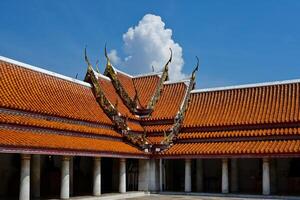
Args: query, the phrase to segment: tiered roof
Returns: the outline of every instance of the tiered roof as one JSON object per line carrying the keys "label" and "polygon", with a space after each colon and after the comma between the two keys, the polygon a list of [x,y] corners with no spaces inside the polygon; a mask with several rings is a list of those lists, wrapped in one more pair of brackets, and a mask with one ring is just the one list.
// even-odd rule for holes
{"label": "tiered roof", "polygon": [[179,81],[177,82],[166,82],[163,86],[162,93],[161,91],[161,96],[151,116],[147,118],[143,118],[143,123],[144,127],[147,132],[148,138],[152,144],[159,144],[163,142],[166,136],[170,131],[174,125],[175,121],[175,118],[180,110],[181,106],[183,103],[188,87],[189,82],[183,81]]}
{"label": "tiered roof", "polygon": [[248,85],[237,87],[230,87],[212,90],[198,90],[192,92],[191,97],[191,105],[188,109],[184,122],[184,127],[194,127],[217,126],[245,125],[287,123],[294,123],[300,121],[300,87],[299,80],[292,81],[288,81],[267,84]]}
{"label": "tiered roof", "polygon": [[163,155],[172,157],[185,156],[213,157],[234,156],[281,156],[285,155],[294,156],[299,155],[300,148],[299,144],[300,134],[300,80],[293,80],[291,81],[277,82],[273,83],[221,88],[217,89],[193,91],[191,95],[191,101],[186,114],[181,131],[178,135],[176,141],[172,147],[163,153]]}
{"label": "tiered roof", "polygon": [[135,147],[123,138],[122,134],[116,131],[111,120],[97,103],[90,84],[63,76],[31,66],[5,58],[0,57],[0,124],[0,146],[2,151],[7,152],[23,152],[76,155],[98,155],[118,157],[146,157],[147,155],[140,149]]}
{"label": "tiered roof", "polygon": [[67,77],[6,58],[0,56],[0,147],[3,152],[20,152],[75,155],[89,155],[144,158],[152,156],[171,158],[200,157],[234,157],[289,156],[298,156],[300,152],[300,80],[209,89],[194,90],[196,66],[190,79],[172,82],[167,80],[168,76],[168,65],[171,59],[166,64],[163,72],[132,76],[119,70],[111,65],[109,58],[104,75],[95,72],[86,57],[88,64],[88,69],[85,82]]}
{"label": "tiered roof", "polygon": [[70,81],[35,70],[37,68],[27,68],[19,62],[15,64],[11,62],[2,60],[0,63],[1,82],[0,87],[1,96],[0,103],[1,107],[6,108],[20,110],[53,116],[61,117],[91,122],[107,124],[112,124],[111,120],[105,115],[103,111],[98,105],[89,84],[77,81],[77,82]]}

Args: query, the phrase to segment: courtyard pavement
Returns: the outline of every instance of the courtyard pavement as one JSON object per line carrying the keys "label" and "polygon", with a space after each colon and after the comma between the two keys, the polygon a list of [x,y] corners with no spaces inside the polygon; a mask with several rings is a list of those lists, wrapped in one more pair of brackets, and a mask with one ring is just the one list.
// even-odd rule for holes
{"label": "courtyard pavement", "polygon": [[[141,192],[127,192],[123,194],[117,193],[104,194],[99,197],[90,196],[72,197],[71,196],[70,200],[300,200],[300,196],[273,196],[253,195],[249,195],[229,194],[223,195],[225,194],[197,193],[187,193],[187,194],[176,192],[178,193],[170,192],[165,192],[157,194],[152,194]],[[50,200],[59,200],[57,199],[47,199]]]}
{"label": "courtyard pavement", "polygon": [[176,195],[152,194],[148,196],[129,198],[124,198],[124,200],[288,200],[300,200],[300,197],[280,197],[276,196],[272,197],[273,196],[268,197],[260,196],[261,195],[254,196],[248,195],[250,196],[245,195],[241,196],[218,196],[220,195],[212,196],[208,196],[186,195]]}

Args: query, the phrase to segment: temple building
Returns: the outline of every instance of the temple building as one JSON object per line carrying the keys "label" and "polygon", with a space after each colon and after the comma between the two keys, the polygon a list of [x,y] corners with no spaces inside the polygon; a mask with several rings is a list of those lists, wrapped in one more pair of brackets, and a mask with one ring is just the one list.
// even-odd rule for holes
{"label": "temple building", "polygon": [[133,76],[119,70],[111,64],[108,55],[104,73],[100,73],[97,67],[92,67],[86,54],[87,72],[83,81],[68,77],[7,58],[0,57],[0,199],[18,199],[22,200],[58,198],[63,199],[80,196],[100,196],[105,193],[124,193],[131,191],[160,192],[164,191],[181,192],[221,193],[300,196],[300,79],[274,82],[205,89],[195,89],[197,65],[187,80],[169,81],[168,72],[172,58],[172,54],[161,72],[155,72]]}

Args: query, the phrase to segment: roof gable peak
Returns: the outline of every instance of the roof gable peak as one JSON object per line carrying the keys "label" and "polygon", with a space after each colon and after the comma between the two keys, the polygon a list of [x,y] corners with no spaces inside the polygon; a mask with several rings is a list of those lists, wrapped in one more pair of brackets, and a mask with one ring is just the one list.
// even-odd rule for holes
{"label": "roof gable peak", "polygon": [[164,72],[149,72],[151,73],[139,74],[132,77],[135,78],[141,78],[149,76],[156,76],[161,77],[163,73]]}
{"label": "roof gable peak", "polygon": [[181,80],[172,80],[166,81],[162,84],[166,85],[173,84],[184,83],[187,87],[189,85],[190,81],[190,79],[183,79]]}

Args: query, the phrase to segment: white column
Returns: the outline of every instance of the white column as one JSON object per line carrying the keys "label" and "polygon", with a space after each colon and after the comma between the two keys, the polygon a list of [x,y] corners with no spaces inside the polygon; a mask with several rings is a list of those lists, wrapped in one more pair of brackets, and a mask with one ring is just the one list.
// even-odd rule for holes
{"label": "white column", "polygon": [[235,193],[238,192],[238,169],[237,160],[238,159],[234,158],[232,159],[231,160],[231,185],[230,189],[231,187],[231,192]]}
{"label": "white column", "polygon": [[196,162],[196,182],[197,192],[202,192],[203,190],[203,160],[201,159],[197,159]]}
{"label": "white column", "polygon": [[65,156],[63,157],[62,158],[61,175],[61,185],[60,198],[63,199],[69,199],[70,181],[70,163],[70,158]]}
{"label": "white column", "polygon": [[229,159],[226,158],[222,159],[222,193],[227,193],[229,192],[228,175],[228,160]]}
{"label": "white column", "polygon": [[139,175],[138,190],[141,191],[149,191],[150,174],[150,161],[147,159],[140,159],[139,162]]}
{"label": "white column", "polygon": [[185,192],[191,192],[191,159],[186,159],[185,162]]}
{"label": "white column", "polygon": [[150,159],[149,168],[150,168],[149,177],[149,190],[153,192],[158,191],[159,189],[159,165],[156,159]]}
{"label": "white column", "polygon": [[263,158],[263,170],[262,179],[263,177],[262,183],[263,181],[262,186],[263,187],[262,190],[264,195],[269,195],[270,193],[270,172],[269,159],[267,158]]}
{"label": "white column", "polygon": [[20,180],[20,184],[19,199],[22,200],[30,200],[30,155],[21,154],[21,169]]}
{"label": "white column", "polygon": [[32,189],[33,197],[36,198],[40,197],[40,168],[41,170],[40,163],[40,155],[32,155],[32,172],[31,176],[32,184]]}
{"label": "white column", "polygon": [[159,179],[160,187],[160,191],[163,191],[163,164],[162,159],[159,159]]}
{"label": "white column", "polygon": [[93,184],[93,195],[96,196],[100,196],[101,194],[101,158],[94,158],[94,164],[93,179],[94,179]]}
{"label": "white column", "polygon": [[119,184],[119,192],[121,193],[125,193],[126,191],[126,159],[122,158],[120,160],[120,169]]}

